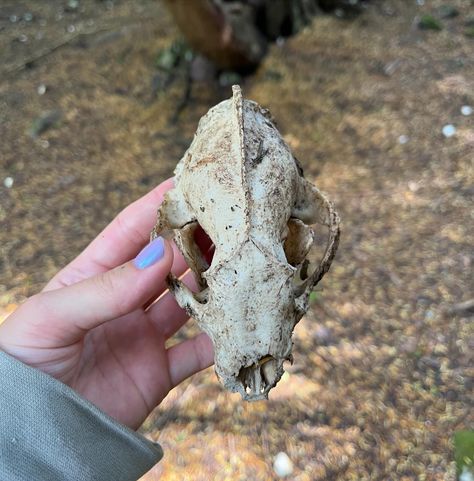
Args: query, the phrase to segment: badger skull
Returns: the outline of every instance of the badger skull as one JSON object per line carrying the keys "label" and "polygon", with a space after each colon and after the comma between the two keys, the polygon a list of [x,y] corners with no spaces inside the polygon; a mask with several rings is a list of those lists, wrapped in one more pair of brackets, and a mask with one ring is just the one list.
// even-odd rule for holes
{"label": "badger skull", "polygon": [[[193,142],[175,169],[175,188],[167,193],[158,213],[158,222],[151,236],[164,235],[172,236],[196,277],[201,292],[194,293],[171,274],[167,284],[179,303],[211,338],[214,344],[216,373],[225,387],[233,392],[239,392],[246,401],[266,398],[283,374],[283,361],[291,359],[292,342],[291,337],[295,325],[307,310],[310,292],[328,270],[336,252],[339,236],[339,219],[331,204],[303,175],[301,168],[276,128],[268,112],[253,101],[243,99],[240,88],[233,86],[233,97],[215,106],[201,119]],[[313,231],[309,226],[316,223],[326,226],[329,232],[325,252],[319,264],[310,266],[307,257],[313,242]],[[214,244],[216,249],[210,266],[194,242],[194,232],[198,225],[202,227]]]}

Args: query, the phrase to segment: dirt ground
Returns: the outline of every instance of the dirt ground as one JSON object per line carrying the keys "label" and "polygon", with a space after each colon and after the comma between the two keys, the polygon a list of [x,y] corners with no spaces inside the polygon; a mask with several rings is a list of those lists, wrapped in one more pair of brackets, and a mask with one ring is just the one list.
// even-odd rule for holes
{"label": "dirt ground", "polygon": [[[350,21],[333,16],[320,16],[297,36],[273,48],[259,71],[243,84],[245,95],[269,108],[309,177],[334,200],[344,224],[339,252],[307,316],[295,329],[294,363],[267,401],[244,405],[238,396],[223,392],[211,368],[174,390],[143,426],[143,433],[164,445],[165,457],[143,480],[243,481],[277,480],[272,465],[277,452],[286,452],[293,464],[292,481],[341,480],[454,480],[452,433],[474,427],[474,410],[472,405],[474,332],[471,311],[461,304],[474,298],[473,265],[474,115],[462,115],[461,106],[474,106],[474,39],[469,34],[474,14],[470,0],[451,1],[460,15],[442,20],[443,30],[419,30],[416,22],[424,14],[437,15],[442,2],[387,0],[371,4],[362,15]],[[196,84],[191,101],[176,122],[172,117],[185,85],[180,74],[166,93],[156,93],[156,56],[178,36],[169,17],[157,0],[115,1],[82,0],[78,2],[26,0],[19,2],[0,2],[0,319],[43,285],[62,266],[75,256],[123,207],[167,177],[191,141],[199,117],[218,101],[231,95],[230,89]],[[448,124],[455,125],[456,135],[447,138],[441,131]],[[50,128],[39,118],[49,111]],[[182,336],[196,331],[193,325]]]}

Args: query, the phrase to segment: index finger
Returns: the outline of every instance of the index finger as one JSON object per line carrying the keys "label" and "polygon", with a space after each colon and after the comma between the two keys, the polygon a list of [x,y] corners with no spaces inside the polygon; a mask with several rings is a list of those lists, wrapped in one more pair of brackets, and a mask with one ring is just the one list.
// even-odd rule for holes
{"label": "index finger", "polygon": [[173,188],[174,184],[173,178],[169,178],[147,194],[131,204],[121,212],[117,216],[89,245],[84,251],[54,277],[45,287],[46,291],[73,284],[79,281],[112,269],[126,262],[135,256],[140,249],[149,241],[150,233],[156,222],[158,208],[161,204],[167,191]]}

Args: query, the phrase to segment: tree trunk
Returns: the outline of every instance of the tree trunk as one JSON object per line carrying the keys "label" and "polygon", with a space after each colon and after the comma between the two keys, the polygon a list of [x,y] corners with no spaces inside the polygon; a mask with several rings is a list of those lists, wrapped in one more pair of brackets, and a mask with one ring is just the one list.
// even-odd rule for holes
{"label": "tree trunk", "polygon": [[265,55],[267,48],[267,41],[256,26],[255,7],[237,2],[231,3],[219,0],[164,0],[171,12],[178,26],[192,48],[210,59],[221,69],[252,70],[258,65]]}

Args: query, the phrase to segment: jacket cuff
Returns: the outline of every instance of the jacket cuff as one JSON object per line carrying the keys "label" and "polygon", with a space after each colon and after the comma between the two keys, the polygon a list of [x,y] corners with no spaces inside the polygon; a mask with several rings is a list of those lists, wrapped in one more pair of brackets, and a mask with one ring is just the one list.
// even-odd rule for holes
{"label": "jacket cuff", "polygon": [[0,351],[0,478],[12,481],[40,480],[55,481],[90,481],[94,480],[135,481],[153,467],[164,456],[161,447],[116,421],[67,386],[48,375],[23,363]]}

